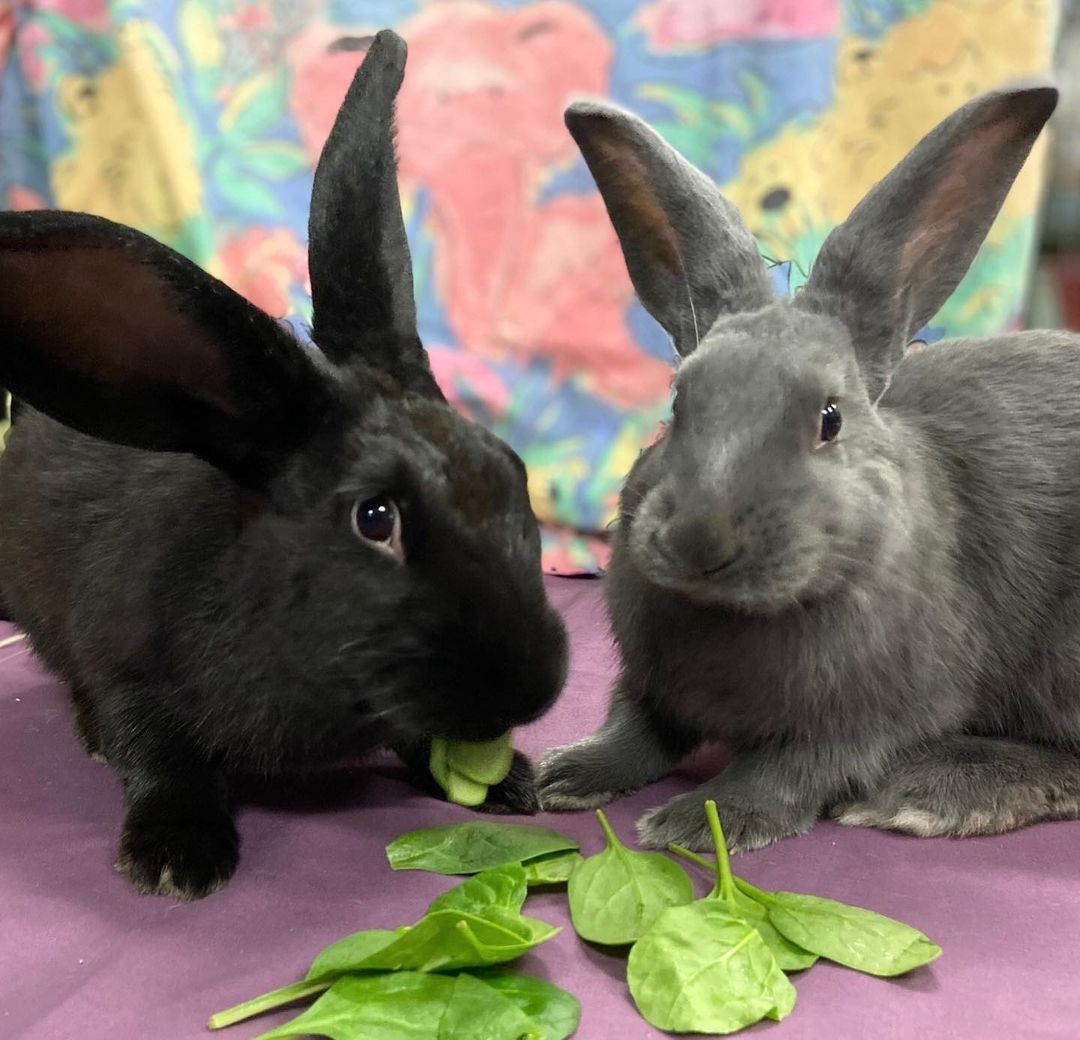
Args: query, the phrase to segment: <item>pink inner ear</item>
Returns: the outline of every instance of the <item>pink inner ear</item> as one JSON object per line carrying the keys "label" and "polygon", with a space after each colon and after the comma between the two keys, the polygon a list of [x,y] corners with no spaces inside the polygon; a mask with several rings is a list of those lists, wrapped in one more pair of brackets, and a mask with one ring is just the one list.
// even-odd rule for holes
{"label": "pink inner ear", "polygon": [[967,225],[978,223],[987,209],[982,205],[973,205],[971,200],[997,195],[1003,182],[1002,163],[1011,163],[1009,151],[1023,135],[1017,116],[1007,115],[991,118],[948,154],[947,168],[918,206],[913,221],[914,231],[904,245],[900,263],[902,277],[900,284],[920,283],[925,277],[936,278],[937,261],[942,254],[957,248],[957,241],[970,233]]}
{"label": "pink inner ear", "polygon": [[684,277],[684,264],[675,231],[655,190],[648,169],[632,145],[612,121],[604,119],[595,121],[588,137],[583,139],[582,145],[593,158],[597,180],[603,179],[610,187],[605,198],[612,200],[624,211],[625,227],[640,229],[636,234],[635,250],[649,253],[652,259],[680,277]]}
{"label": "pink inner ear", "polygon": [[0,253],[0,323],[19,340],[33,344],[61,370],[73,373],[123,394],[154,393],[187,394],[229,415],[236,414],[221,349],[181,308],[177,296],[160,274],[120,244],[100,247],[77,246],[47,249],[8,249]]}

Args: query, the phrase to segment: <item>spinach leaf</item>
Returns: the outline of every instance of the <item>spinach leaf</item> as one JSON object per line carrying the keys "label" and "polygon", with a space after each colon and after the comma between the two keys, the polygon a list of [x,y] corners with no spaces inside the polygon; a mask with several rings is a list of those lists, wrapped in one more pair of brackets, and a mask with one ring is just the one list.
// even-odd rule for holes
{"label": "spinach leaf", "polygon": [[765,907],[740,891],[735,891],[735,911],[744,919],[753,926],[772,953],[778,966],[782,971],[789,972],[805,970],[818,961],[818,955],[801,947],[781,933],[772,922]]}
{"label": "spinach leaf", "polygon": [[477,1040],[543,1040],[542,1030],[514,1002],[491,987],[467,975],[452,977],[403,972],[385,975],[342,977],[304,1013],[282,1026],[263,1034],[258,1040],[277,1040],[314,1035],[339,1040]]}
{"label": "spinach leaf", "polygon": [[597,811],[597,816],[606,838],[607,846],[603,852],[586,859],[573,870],[568,885],[569,908],[574,928],[581,937],[589,941],[610,945],[628,944],[638,939],[661,913],[671,907],[690,903],[693,898],[692,881],[678,865],[660,853],[637,852],[629,849],[618,840],[602,811]]}
{"label": "spinach leaf", "polygon": [[665,1030],[721,1034],[733,1032],[767,1017],[778,1021],[791,1012],[795,1002],[795,991],[756,930],[745,921],[734,915],[723,901],[711,895],[694,903],[665,910],[630,951],[626,979],[638,1010],[652,1025]]}
{"label": "spinach leaf", "polygon": [[493,741],[479,743],[446,741],[441,738],[432,738],[428,769],[450,800],[466,806],[475,806],[483,803],[487,796],[488,788],[501,782],[508,775],[513,759],[512,733],[508,732]]}
{"label": "spinach leaf", "polygon": [[584,860],[581,854],[575,851],[570,851],[550,854],[530,860],[522,864],[527,885],[531,887],[545,885],[555,885],[567,882],[574,868]]}
{"label": "spinach leaf", "polygon": [[717,855],[716,886],[707,898],[665,910],[631,950],[626,974],[632,997],[643,1016],[658,1028],[681,1032],[730,1033],[767,1017],[779,1021],[793,1010],[796,993],[756,928],[735,911],[735,886],[715,802],[708,801],[705,807]]}
{"label": "spinach leaf", "polygon": [[503,781],[509,773],[513,760],[512,732],[508,732],[496,740],[482,743],[457,741],[448,743],[446,751],[448,766],[457,773],[477,783],[489,786],[493,786]]}
{"label": "spinach leaf", "polygon": [[871,911],[825,898],[790,892],[763,892],[739,880],[740,889],[767,908],[769,919],[779,932],[796,944],[820,956],[850,968],[873,975],[889,977],[899,975],[931,962],[941,955],[941,948],[919,931],[903,923]]}
{"label": "spinach leaf", "polygon": [[[734,877],[734,888],[732,909],[754,927],[773,954],[781,970],[788,972],[804,970],[815,964],[819,956],[803,949],[781,934],[770,921],[766,907],[739,889],[740,878]],[[703,867],[711,872],[716,870],[716,864],[679,845],[671,845],[670,850],[677,855]]]}
{"label": "spinach leaf", "polygon": [[351,972],[379,970],[445,971],[501,963],[512,960],[555,935],[560,929],[493,905],[477,914],[446,910],[427,915],[391,943],[348,968]]}
{"label": "spinach leaf", "polygon": [[429,759],[429,772],[446,794],[449,801],[468,807],[480,806],[487,798],[489,785],[471,779],[456,772],[450,765],[448,748],[446,742],[437,738],[432,741]]}
{"label": "spinach leaf", "polygon": [[441,910],[457,910],[473,913],[477,913],[490,906],[498,906],[520,912],[527,894],[525,870],[518,864],[509,864],[503,867],[484,871],[438,896],[430,905],[427,912],[432,913]]}
{"label": "spinach leaf", "polygon": [[475,876],[436,899],[428,913],[414,926],[393,931],[376,930],[356,932],[326,947],[314,960],[304,980],[261,995],[212,1016],[208,1026],[216,1030],[325,990],[346,973],[404,970],[427,972],[499,964],[513,959],[558,933],[559,929],[519,914],[525,893],[523,873],[518,865]]}
{"label": "spinach leaf", "polygon": [[455,986],[439,1028],[438,1040],[526,1040],[545,1040],[544,1030],[540,1024],[528,1016],[514,1000],[466,974],[460,974],[454,980]]}
{"label": "spinach leaf", "polygon": [[207,1028],[211,1030],[219,1030],[266,1012],[323,992],[329,988],[334,980],[330,979],[306,980],[268,992],[225,1010],[212,1014],[207,1023]]}
{"label": "spinach leaf", "polygon": [[537,1022],[543,1029],[544,1040],[566,1040],[577,1028],[580,1018],[580,1003],[573,995],[542,979],[500,969],[490,969],[473,975],[511,1000],[529,1017]]}
{"label": "spinach leaf", "polygon": [[425,870],[445,874],[473,874],[486,869],[527,861],[546,854],[578,849],[577,842],[551,829],[527,825],[473,821],[465,823],[441,826],[406,832],[387,846],[387,857],[393,870]]}
{"label": "spinach leaf", "polygon": [[207,1027],[213,1030],[226,1027],[326,990],[337,978],[351,967],[394,942],[402,931],[368,930],[347,936],[324,949],[315,959],[304,980],[270,991],[211,1016]]}
{"label": "spinach leaf", "polygon": [[395,942],[407,930],[371,930],[354,933],[339,940],[327,947],[317,955],[305,977],[307,981],[319,979],[332,979],[353,969],[355,965],[362,962]]}

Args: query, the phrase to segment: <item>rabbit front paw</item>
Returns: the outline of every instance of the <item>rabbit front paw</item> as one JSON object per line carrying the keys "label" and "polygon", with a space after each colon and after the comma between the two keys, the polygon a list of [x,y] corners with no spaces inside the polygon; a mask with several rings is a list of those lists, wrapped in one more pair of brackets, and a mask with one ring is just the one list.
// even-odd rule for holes
{"label": "rabbit front paw", "polygon": [[186,901],[200,899],[225,885],[235,871],[239,856],[239,837],[229,813],[216,807],[203,814],[171,813],[167,806],[135,806],[128,811],[115,869],[126,874],[139,893],[165,896]]}
{"label": "rabbit front paw", "polygon": [[[803,834],[810,828],[816,816],[815,812],[801,812],[790,808],[735,803],[716,799],[728,849],[731,853],[745,852],[764,847],[784,838]],[[677,797],[642,816],[637,826],[640,843],[646,848],[665,849],[673,843],[698,851],[712,851],[713,843],[704,809],[704,802],[713,796],[707,790]]]}
{"label": "rabbit front paw", "polygon": [[554,749],[543,758],[539,765],[538,789],[541,807],[548,811],[571,811],[597,808],[613,801],[625,791],[614,787],[612,783],[613,771],[598,748],[595,738],[588,738],[576,744]]}
{"label": "rabbit front paw", "polygon": [[520,752],[515,751],[509,773],[504,780],[489,789],[485,802],[479,807],[479,811],[495,814],[507,814],[534,815],[540,810],[540,805],[535,771],[529,759]]}

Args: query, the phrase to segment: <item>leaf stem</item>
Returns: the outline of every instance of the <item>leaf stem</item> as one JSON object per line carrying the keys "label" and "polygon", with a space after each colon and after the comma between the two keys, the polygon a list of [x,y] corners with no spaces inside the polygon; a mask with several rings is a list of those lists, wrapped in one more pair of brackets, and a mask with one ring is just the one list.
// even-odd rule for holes
{"label": "leaf stem", "polygon": [[734,904],[735,888],[726,841],[724,836],[715,801],[710,799],[705,802],[705,810],[716,852],[716,864],[717,890],[724,901],[730,904]]}
{"label": "leaf stem", "polygon": [[[732,880],[736,889],[763,905],[768,905],[776,902],[771,893],[759,889],[742,878],[732,874]],[[667,847],[671,853],[697,865],[712,873],[718,868],[716,863],[678,844],[671,844]]]}
{"label": "leaf stem", "polygon": [[615,849],[621,846],[621,843],[615,834],[606,817],[602,810],[596,809],[596,816],[603,831],[609,848]]}
{"label": "leaf stem", "polygon": [[741,892],[763,905],[768,905],[776,902],[772,894],[757,888],[743,879],[738,877],[733,877],[735,885]]}
{"label": "leaf stem", "polygon": [[710,861],[705,857],[682,846],[677,844],[671,844],[667,847],[671,853],[699,866],[711,873],[716,870],[716,865],[714,861]]}
{"label": "leaf stem", "polygon": [[207,1024],[209,1029],[216,1030],[224,1028],[278,1007],[326,990],[332,985],[334,979],[324,977],[320,979],[306,980],[265,993],[248,1001],[212,1015]]}

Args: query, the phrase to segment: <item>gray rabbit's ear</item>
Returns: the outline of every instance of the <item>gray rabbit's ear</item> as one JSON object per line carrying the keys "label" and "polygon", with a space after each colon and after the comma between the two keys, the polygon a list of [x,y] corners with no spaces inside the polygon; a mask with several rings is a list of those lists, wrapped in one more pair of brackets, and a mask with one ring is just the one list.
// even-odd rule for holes
{"label": "gray rabbit's ear", "polygon": [[[355,357],[388,374],[405,388],[441,399],[418,334],[411,261],[399,197],[394,140],[394,103],[403,79],[407,51],[404,41],[390,30],[375,35],[345,97],[316,168],[309,221],[309,264],[313,305],[312,337],[331,360],[341,364]],[[347,40],[338,49],[354,49],[367,41]]]}
{"label": "gray rabbit's ear", "polygon": [[614,106],[583,101],[569,106],[564,119],[596,182],[617,233],[632,282],[643,305],[669,334],[682,357],[692,352],[720,314],[760,309],[772,300],[770,281],[753,239],[734,207],[722,196],[710,179],[690,164],[640,119]]}
{"label": "gray rabbit's ear", "polygon": [[934,316],[965,275],[1042,128],[1056,107],[1058,92],[1049,85],[1029,85],[987,94],[972,100],[932,130],[856,207],[850,216],[827,237],[799,300],[799,306],[836,315],[850,328],[870,396],[879,395],[912,335]]}

